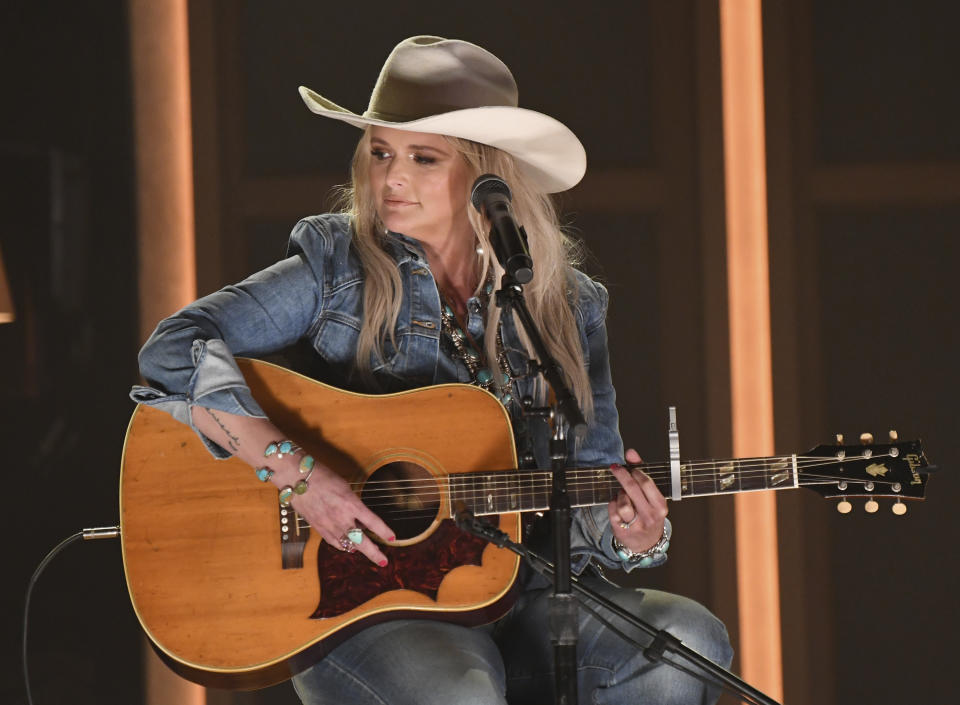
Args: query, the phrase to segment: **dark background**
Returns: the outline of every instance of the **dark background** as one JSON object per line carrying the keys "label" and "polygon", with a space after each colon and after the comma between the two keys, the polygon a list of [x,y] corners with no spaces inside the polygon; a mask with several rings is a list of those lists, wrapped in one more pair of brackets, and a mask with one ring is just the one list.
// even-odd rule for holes
{"label": "dark background", "polygon": [[[930,482],[927,501],[898,519],[886,507],[869,517],[858,504],[848,517],[806,491],[779,494],[779,523],[786,703],[949,702],[956,698],[948,655],[960,624],[953,601],[958,589],[955,462],[960,454],[955,408],[958,299],[954,290],[960,217],[960,94],[955,87],[960,55],[955,38],[960,12],[954,3],[801,0],[763,4],[773,340],[777,452],[802,451],[839,433],[920,437],[942,472]],[[684,457],[726,456],[730,445],[718,15],[714,2],[573,3],[569,2],[408,3],[236,2],[213,0],[190,4],[199,291],[204,294],[276,259],[299,216],[324,210],[329,187],[343,181],[357,131],[310,115],[295,92],[301,83],[359,112],[387,53],[402,37],[425,32],[477,41],[505,60],[518,79],[522,105],[559,117],[582,138],[591,161],[585,182],[560,199],[568,220],[594,253],[587,268],[608,283],[612,296],[609,325],[624,437],[649,459],[666,457],[666,405],[678,404]],[[0,9],[3,106],[0,135],[0,241],[17,308],[17,321],[0,327],[0,441],[5,460],[8,543],[0,633],[4,634],[0,701],[25,702],[18,656],[23,597],[29,575],[51,546],[82,527],[116,523],[119,464],[139,346],[130,61],[126,3],[5,2]],[[48,566],[33,597],[30,655],[36,703],[141,703],[141,636],[125,590],[118,542],[75,544]],[[700,499],[671,507],[677,533],[668,566],[642,575],[643,582],[703,600],[737,632],[731,501]],[[211,693],[211,703],[292,703],[292,692],[283,687],[254,694]]]}

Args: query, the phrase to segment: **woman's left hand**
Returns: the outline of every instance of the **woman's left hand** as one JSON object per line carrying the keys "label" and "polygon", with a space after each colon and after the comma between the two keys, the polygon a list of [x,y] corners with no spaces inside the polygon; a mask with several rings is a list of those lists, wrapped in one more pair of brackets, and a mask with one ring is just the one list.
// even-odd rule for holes
{"label": "woman's left hand", "polygon": [[[666,500],[652,479],[639,469],[629,470],[620,465],[612,465],[611,471],[619,482],[622,488],[617,497],[608,504],[608,509],[612,531],[619,542],[632,551],[637,553],[645,551],[654,546],[661,538],[668,510]],[[626,461],[631,464],[636,464],[642,461],[635,449],[629,449],[626,453]]]}

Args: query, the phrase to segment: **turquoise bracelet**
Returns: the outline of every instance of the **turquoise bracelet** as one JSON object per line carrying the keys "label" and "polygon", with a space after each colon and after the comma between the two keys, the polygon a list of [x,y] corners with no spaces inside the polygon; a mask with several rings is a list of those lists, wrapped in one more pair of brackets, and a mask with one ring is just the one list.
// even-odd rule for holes
{"label": "turquoise bracelet", "polygon": [[293,487],[294,494],[303,495],[307,491],[308,487],[308,481],[312,475],[313,469],[311,468],[304,478],[300,479]]}
{"label": "turquoise bracelet", "polygon": [[628,548],[623,544],[614,536],[612,538],[612,545],[613,549],[619,558],[626,564],[636,564],[642,567],[648,567],[665,554],[669,548],[672,535],[672,528],[669,522],[665,522],[663,532],[660,538],[656,544],[647,550],[640,552],[635,552]]}
{"label": "turquoise bracelet", "polygon": [[289,440],[283,440],[279,441],[271,441],[266,447],[264,453],[264,457],[269,457],[276,455],[278,459],[282,459],[286,455],[291,455],[300,450],[299,446]]}
{"label": "turquoise bracelet", "polygon": [[264,483],[270,480],[271,477],[275,474],[274,470],[273,470],[268,467],[255,468],[255,473],[259,481],[264,482]]}
{"label": "turquoise bracelet", "polygon": [[312,474],[315,462],[314,458],[308,454],[304,454],[299,463],[299,472],[308,476]]}
{"label": "turquoise bracelet", "polygon": [[314,470],[312,457],[307,456],[310,460],[309,469],[306,474],[302,479],[298,480],[296,484],[292,486],[286,486],[280,490],[279,497],[280,504],[285,507],[289,506],[291,500],[293,495],[302,495],[306,493],[309,488],[308,482],[312,475]]}

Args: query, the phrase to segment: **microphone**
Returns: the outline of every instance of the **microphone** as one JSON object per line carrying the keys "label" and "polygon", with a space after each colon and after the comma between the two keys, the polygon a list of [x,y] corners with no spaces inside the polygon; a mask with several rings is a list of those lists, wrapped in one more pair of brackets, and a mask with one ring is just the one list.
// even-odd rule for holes
{"label": "microphone", "polygon": [[466,506],[461,500],[455,503],[454,510],[455,508],[454,520],[457,527],[466,532],[471,533],[477,521],[474,514]]}
{"label": "microphone", "polygon": [[488,523],[476,517],[466,506],[464,502],[458,500],[454,505],[455,510],[454,519],[456,525],[461,531],[481,538],[501,548],[511,543],[509,535]]}
{"label": "microphone", "polygon": [[487,218],[491,225],[490,238],[497,258],[507,273],[519,284],[525,284],[533,278],[533,263],[527,245],[527,239],[525,231],[517,225],[511,210],[512,193],[504,180],[494,174],[484,174],[477,178],[472,188],[471,201],[474,207]]}

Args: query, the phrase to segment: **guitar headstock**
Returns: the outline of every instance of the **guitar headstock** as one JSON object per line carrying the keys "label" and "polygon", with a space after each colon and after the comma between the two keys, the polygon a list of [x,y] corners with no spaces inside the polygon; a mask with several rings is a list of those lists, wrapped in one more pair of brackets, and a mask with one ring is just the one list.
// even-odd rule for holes
{"label": "guitar headstock", "polygon": [[875,513],[879,507],[878,498],[892,498],[896,500],[892,507],[893,514],[906,514],[905,499],[922,500],[930,468],[919,440],[900,441],[895,432],[891,430],[889,443],[874,443],[872,435],[862,434],[859,445],[844,445],[842,435],[837,435],[837,443],[818,446],[804,455],[802,461],[798,458],[799,484],[819,493],[826,498],[840,498],[837,508],[841,513],[849,513],[853,507],[848,499],[858,497],[866,498],[865,509],[868,513]]}

